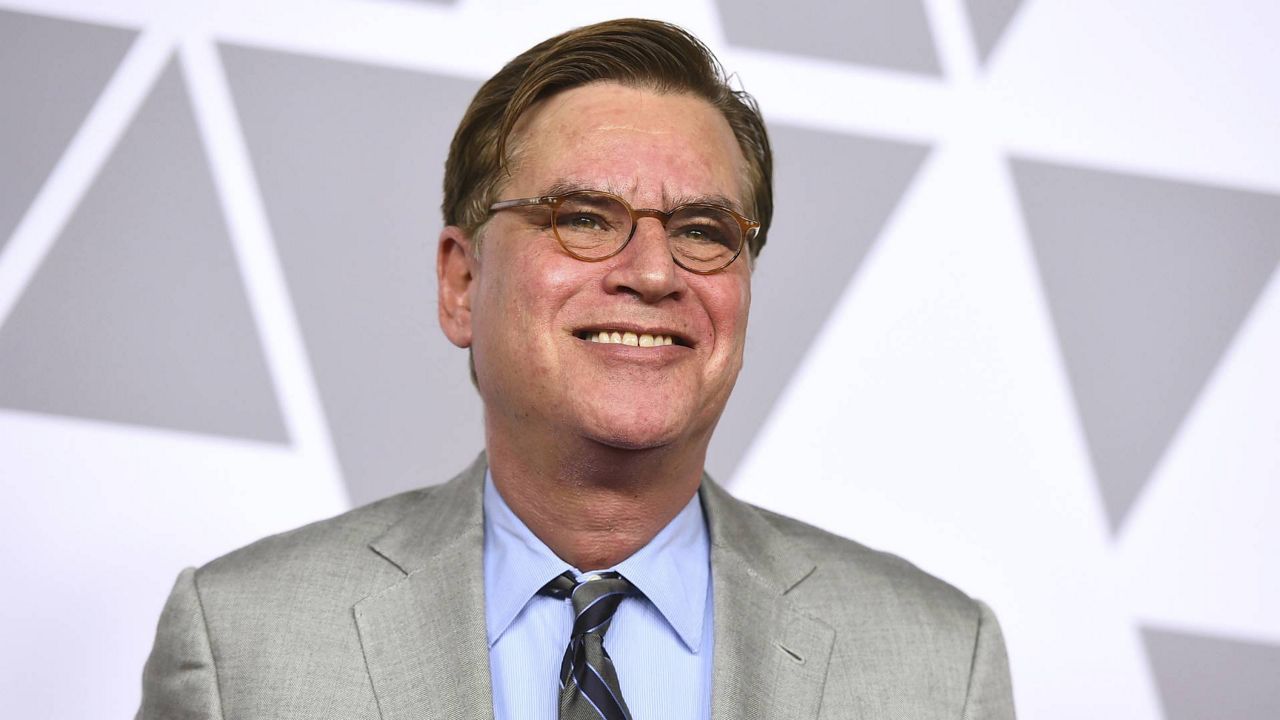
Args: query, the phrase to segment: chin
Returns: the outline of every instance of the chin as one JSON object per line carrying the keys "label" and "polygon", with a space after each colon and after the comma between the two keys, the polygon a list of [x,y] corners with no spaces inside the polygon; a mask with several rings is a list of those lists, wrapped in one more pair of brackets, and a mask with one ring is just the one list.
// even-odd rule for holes
{"label": "chin", "polygon": [[633,418],[612,418],[593,424],[590,431],[586,434],[591,440],[616,449],[636,451],[656,449],[673,445],[683,437],[687,437],[686,425],[669,421],[659,422],[631,417]]}
{"label": "chin", "polygon": [[597,442],[615,450],[634,452],[639,452],[659,449],[671,445],[671,441],[664,439],[635,437],[631,436],[610,436],[593,438]]}
{"label": "chin", "polygon": [[700,404],[692,401],[700,392],[652,383],[643,391],[634,391],[630,388],[594,396],[583,393],[567,415],[560,418],[563,423],[577,429],[581,436],[605,446],[622,450],[639,451],[666,448],[675,449],[696,443],[699,438],[705,440],[717,417],[709,416]]}

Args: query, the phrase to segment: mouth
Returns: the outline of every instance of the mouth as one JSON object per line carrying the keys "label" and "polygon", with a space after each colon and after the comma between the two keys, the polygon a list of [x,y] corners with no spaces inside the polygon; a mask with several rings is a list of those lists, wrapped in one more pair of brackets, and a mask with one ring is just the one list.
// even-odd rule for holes
{"label": "mouth", "polygon": [[579,339],[584,341],[603,344],[617,344],[635,347],[660,347],[672,345],[684,347],[691,347],[689,341],[681,336],[664,330],[644,332],[626,328],[612,328],[602,327],[576,331],[574,335]]}

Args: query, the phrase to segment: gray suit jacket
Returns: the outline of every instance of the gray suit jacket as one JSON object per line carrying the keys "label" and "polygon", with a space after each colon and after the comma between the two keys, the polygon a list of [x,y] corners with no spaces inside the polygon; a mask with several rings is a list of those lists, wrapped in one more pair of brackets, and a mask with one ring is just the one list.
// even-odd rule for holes
{"label": "gray suit jacket", "polygon": [[[424,719],[492,718],[483,588],[482,457],[450,483],[396,496],[330,519],[261,541],[179,576],[159,623],[155,645],[144,672],[140,718]],[[710,531],[715,614],[713,716],[718,720],[821,718],[855,718],[863,720],[1002,719],[1014,717],[1003,637],[989,608],[904,561],[741,502],[708,480],[700,491]]]}

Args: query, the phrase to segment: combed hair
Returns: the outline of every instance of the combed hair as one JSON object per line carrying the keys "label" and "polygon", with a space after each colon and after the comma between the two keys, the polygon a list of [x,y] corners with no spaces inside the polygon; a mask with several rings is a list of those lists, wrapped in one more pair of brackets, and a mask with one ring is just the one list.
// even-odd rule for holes
{"label": "combed hair", "polygon": [[745,213],[762,224],[748,248],[753,259],[764,245],[773,212],[771,148],[764,122],[755,100],[748,93],[731,88],[723,68],[712,52],[697,37],[670,23],[641,19],[621,19],[577,28],[542,42],[516,57],[483,85],[472,100],[453,138],[445,168],[443,213],[446,224],[458,226],[472,236],[488,218],[512,159],[507,144],[519,119],[538,102],[565,90],[603,80],[664,93],[687,93],[706,100],[726,118],[746,160],[748,190]]}

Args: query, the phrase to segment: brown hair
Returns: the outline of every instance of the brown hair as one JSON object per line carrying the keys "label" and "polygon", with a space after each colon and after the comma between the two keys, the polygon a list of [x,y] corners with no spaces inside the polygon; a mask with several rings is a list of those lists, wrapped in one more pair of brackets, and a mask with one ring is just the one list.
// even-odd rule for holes
{"label": "brown hair", "polygon": [[619,19],[581,27],[543,41],[516,57],[483,85],[473,99],[454,136],[445,166],[443,214],[446,225],[457,225],[472,235],[486,220],[511,159],[507,143],[518,120],[536,103],[561,91],[598,81],[610,81],[660,92],[685,92],[704,99],[725,116],[746,159],[749,196],[745,212],[762,225],[748,248],[753,259],[763,247],[773,212],[771,149],[763,119],[754,99],[748,93],[731,89],[723,68],[712,52],[697,37],[670,23],[641,19]]}

